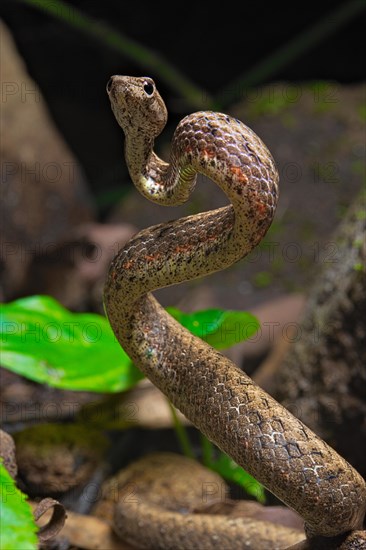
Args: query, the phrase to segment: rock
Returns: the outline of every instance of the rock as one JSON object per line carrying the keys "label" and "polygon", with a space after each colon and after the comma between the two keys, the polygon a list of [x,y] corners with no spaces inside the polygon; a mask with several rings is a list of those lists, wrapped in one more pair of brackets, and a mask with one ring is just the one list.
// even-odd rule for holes
{"label": "rock", "polygon": [[103,289],[109,265],[117,252],[137,230],[129,224],[108,224],[88,223],[71,229],[67,236],[49,252],[34,258],[29,268],[29,276],[28,293],[33,294],[43,293],[51,295],[61,302],[67,308],[80,311],[97,311],[103,315]]}
{"label": "rock", "polygon": [[52,495],[65,492],[81,484],[85,484],[102,459],[108,444],[106,438],[99,432],[81,425],[73,424],[41,424],[26,429],[15,436],[19,474],[27,486],[27,492],[36,495]]}
{"label": "rock", "polygon": [[4,465],[7,470],[11,476],[11,477],[15,478],[17,475],[17,465],[15,453],[15,446],[13,438],[9,434],[2,430],[0,430],[0,456],[2,457]]}
{"label": "rock", "polygon": [[2,93],[1,125],[5,130],[1,144],[2,168],[1,180],[2,190],[2,200],[0,213],[1,225],[1,257],[3,276],[2,299],[8,300],[27,292],[28,269],[33,258],[53,249],[64,237],[70,229],[83,222],[91,221],[94,216],[93,202],[80,166],[60,135],[52,120],[43,97],[35,82],[30,77],[17,51],[11,35],[2,22],[0,28],[1,43]]}

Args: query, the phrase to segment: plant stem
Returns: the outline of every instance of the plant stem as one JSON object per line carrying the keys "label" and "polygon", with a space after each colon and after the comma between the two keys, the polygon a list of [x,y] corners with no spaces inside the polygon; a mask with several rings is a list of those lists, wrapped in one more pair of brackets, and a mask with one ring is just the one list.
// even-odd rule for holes
{"label": "plant stem", "polygon": [[210,467],[212,466],[212,462],[213,452],[214,447],[212,443],[204,434],[200,433],[201,448],[202,454],[202,462],[206,467]]}
{"label": "plant stem", "polygon": [[179,419],[175,408],[168,399],[167,399],[172,415],[175,431],[181,447],[183,453],[186,457],[194,459],[195,455],[186,430],[182,423]]}
{"label": "plant stem", "polygon": [[198,108],[202,108],[203,101],[210,108],[214,103],[206,91],[192,82],[165,59],[161,56],[126,36],[121,32],[114,29],[108,25],[99,21],[61,0],[19,0],[24,3],[44,11],[89,35],[96,38],[138,64],[144,69],[151,71],[174,90],[191,105]]}

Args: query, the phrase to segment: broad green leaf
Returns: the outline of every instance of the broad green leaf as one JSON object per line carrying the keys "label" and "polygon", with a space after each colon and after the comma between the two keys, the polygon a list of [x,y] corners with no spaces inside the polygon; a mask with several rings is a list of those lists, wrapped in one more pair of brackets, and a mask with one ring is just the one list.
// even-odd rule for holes
{"label": "broad green leaf", "polygon": [[106,318],[96,314],[72,313],[63,307],[53,298],[46,296],[33,296],[2,305],[0,317],[1,337],[1,364],[15,372],[40,383],[46,383],[51,386],[64,389],[104,392],[115,392],[125,390],[133,386],[143,376],[119,345]]}
{"label": "broad green leaf", "polygon": [[199,311],[189,314],[184,313],[176,308],[170,307],[166,309],[172,316],[195,335],[199,337],[216,349],[225,349],[249,338],[255,334],[260,327],[258,320],[251,314],[247,312],[229,310],[227,311],[219,309],[210,309]]}
{"label": "broad green leaf", "polygon": [[[9,304],[3,304],[0,312],[1,364],[13,371],[35,381],[63,389],[103,392],[115,392],[127,390],[136,384],[143,376],[119,345],[106,318],[96,314],[70,312],[49,296],[33,296],[17,300]],[[190,331],[218,349],[223,349],[248,338],[256,332],[259,327],[258,321],[249,313],[214,309],[185,314],[174,307],[167,310]]]}
{"label": "broad green leaf", "polygon": [[17,488],[14,481],[2,463],[0,458],[0,511],[1,521],[0,525],[1,533],[1,550],[12,550],[16,549],[29,550],[37,550],[38,546],[38,540],[36,534],[38,528],[34,521],[33,515],[30,506],[26,501],[27,497]]}

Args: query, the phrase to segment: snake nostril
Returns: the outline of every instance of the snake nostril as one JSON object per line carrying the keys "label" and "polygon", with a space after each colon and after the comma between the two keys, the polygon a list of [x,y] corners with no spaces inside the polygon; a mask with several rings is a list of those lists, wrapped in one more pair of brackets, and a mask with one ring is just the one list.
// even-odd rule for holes
{"label": "snake nostril", "polygon": [[109,80],[106,87],[108,93],[110,92],[113,84],[114,77],[112,76]]}

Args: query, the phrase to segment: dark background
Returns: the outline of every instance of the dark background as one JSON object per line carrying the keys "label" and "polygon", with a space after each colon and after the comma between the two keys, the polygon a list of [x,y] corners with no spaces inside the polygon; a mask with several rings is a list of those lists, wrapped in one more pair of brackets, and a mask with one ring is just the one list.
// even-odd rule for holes
{"label": "dark background", "polygon": [[[121,185],[125,168],[121,160],[122,135],[110,111],[105,85],[111,74],[149,75],[156,79],[160,90],[167,102],[170,113],[169,127],[165,135],[167,140],[180,117],[195,109],[178,101],[177,90],[173,91],[142,65],[138,66],[101,42],[71,27],[62,21],[21,2],[7,1],[2,4],[2,17],[10,28],[31,75],[41,88],[57,125],[84,168],[96,200]],[[337,9],[346,2],[323,1],[311,4],[307,2],[278,3],[240,2],[219,4],[192,2],[173,3],[162,9],[154,2],[97,1],[75,0],[69,3],[101,22],[105,23],[163,56],[194,82],[213,94],[271,54],[280,46],[284,46],[305,30],[312,27],[325,18],[331,22]],[[264,84],[269,81],[307,82],[319,79],[350,83],[360,82],[364,77],[364,40],[365,18],[364,13],[353,17],[293,61],[257,84]]]}

